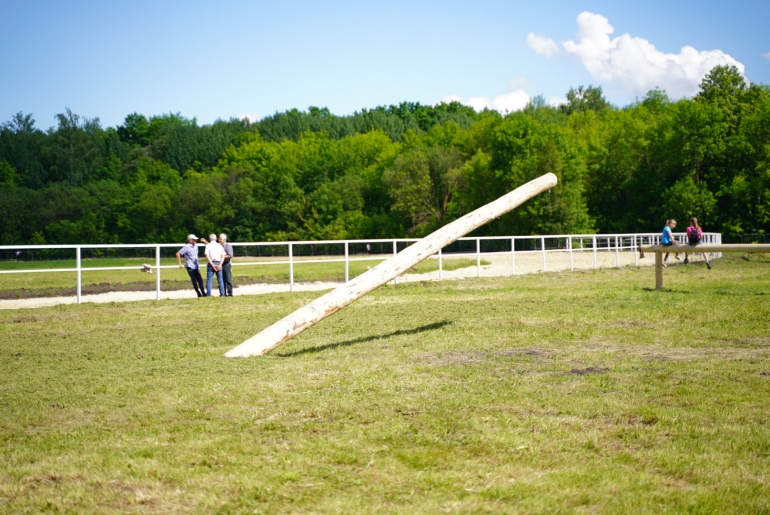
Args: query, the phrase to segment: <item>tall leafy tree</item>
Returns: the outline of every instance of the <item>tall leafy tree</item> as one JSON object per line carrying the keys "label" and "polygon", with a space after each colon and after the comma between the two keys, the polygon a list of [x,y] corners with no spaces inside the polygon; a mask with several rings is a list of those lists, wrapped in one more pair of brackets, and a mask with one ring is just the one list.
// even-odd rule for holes
{"label": "tall leafy tree", "polygon": [[17,185],[37,189],[43,187],[48,180],[47,171],[42,161],[42,157],[45,140],[45,133],[35,128],[35,121],[30,114],[20,112],[13,116],[11,120],[0,125],[0,159],[12,166],[18,175]]}
{"label": "tall leafy tree", "polygon": [[455,149],[439,147],[418,147],[410,149],[398,156],[392,166],[383,174],[383,180],[393,200],[392,209],[400,213],[409,221],[411,234],[424,235],[447,222],[446,218],[464,161],[461,154]]}
{"label": "tall leafy tree", "polygon": [[102,156],[100,152],[99,145],[102,132],[98,118],[90,119],[77,115],[67,108],[65,112],[55,115],[59,126],[49,134],[50,143],[47,148],[47,155],[49,166],[49,175],[54,181],[66,183],[73,186],[81,186],[89,182],[101,164]]}
{"label": "tall leafy tree", "polygon": [[566,96],[567,102],[559,107],[562,112],[569,114],[591,110],[592,111],[602,111],[611,107],[603,95],[601,86],[594,87],[589,85],[588,87],[579,86],[577,89],[571,87]]}

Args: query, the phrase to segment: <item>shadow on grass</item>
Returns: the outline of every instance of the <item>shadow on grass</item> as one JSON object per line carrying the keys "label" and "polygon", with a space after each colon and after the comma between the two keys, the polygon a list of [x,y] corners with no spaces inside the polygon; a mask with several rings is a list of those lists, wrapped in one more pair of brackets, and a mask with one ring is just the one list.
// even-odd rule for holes
{"label": "shadow on grass", "polygon": [[654,288],[644,287],[640,290],[648,292],[672,293],[685,294],[711,295],[734,296],[759,296],[770,295],[770,292],[739,292],[723,290],[713,291],[709,290],[699,291],[683,290],[672,288],[665,288],[661,290],[657,290]]}
{"label": "shadow on grass", "polygon": [[340,342],[328,344],[316,347],[307,348],[283,354],[278,354],[279,357],[291,357],[311,353],[315,353],[330,350],[341,347],[383,339],[395,336],[410,335],[441,328],[452,323],[451,321],[444,320],[412,329],[401,330],[381,335],[368,336]]}
{"label": "shadow on grass", "polygon": [[687,294],[691,294],[694,292],[690,290],[684,290],[672,288],[665,288],[658,290],[652,287],[642,287],[641,289],[642,291],[651,292],[674,293]]}

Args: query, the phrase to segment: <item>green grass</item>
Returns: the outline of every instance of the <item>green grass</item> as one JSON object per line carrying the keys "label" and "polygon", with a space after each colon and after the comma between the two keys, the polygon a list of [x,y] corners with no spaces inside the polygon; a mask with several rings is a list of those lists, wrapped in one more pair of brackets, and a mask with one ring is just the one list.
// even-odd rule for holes
{"label": "green grass", "polygon": [[[83,293],[102,293],[108,291],[154,290],[156,277],[139,271],[143,263],[154,265],[155,260],[147,258],[103,258],[82,260],[84,269],[82,273]],[[70,295],[75,295],[76,272],[45,272],[41,273],[5,274],[0,275],[0,298],[13,298]],[[266,259],[244,257],[237,260],[242,263],[259,261],[265,264],[233,267],[234,284],[275,283],[289,283],[289,264],[272,264]],[[334,263],[316,263],[313,259],[301,258],[294,263],[294,281],[299,282],[330,281],[344,281],[345,275],[344,262]],[[0,270],[13,270],[74,268],[77,263],[73,260],[22,262],[0,262]],[[191,288],[189,278],[185,270],[177,268],[161,270],[162,290],[166,291]],[[475,259],[461,258],[444,258],[442,266],[446,271],[476,265]],[[349,274],[352,279],[383,260],[350,261]],[[438,269],[438,261],[430,258],[411,269],[409,273],[427,273]],[[132,270],[90,271],[86,268],[134,266]],[[162,266],[178,264],[175,258],[165,258],[160,261]],[[481,265],[486,265],[490,263],[482,259]]]}
{"label": "green grass", "polygon": [[721,259],[710,272],[697,265],[666,270],[666,291],[655,291],[653,270],[632,268],[385,286],[297,337],[267,357],[224,359],[222,353],[318,295],[311,293],[63,306],[31,310],[0,311],[0,513],[125,513],[770,513],[770,263]]}

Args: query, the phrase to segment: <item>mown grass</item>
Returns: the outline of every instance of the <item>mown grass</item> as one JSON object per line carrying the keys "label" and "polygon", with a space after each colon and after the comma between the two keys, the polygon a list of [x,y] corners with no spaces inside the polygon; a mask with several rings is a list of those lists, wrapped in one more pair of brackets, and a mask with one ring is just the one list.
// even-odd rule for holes
{"label": "mown grass", "polygon": [[[155,290],[155,276],[139,271],[143,263],[154,265],[154,259],[132,258],[83,259],[82,285],[84,293],[100,293],[108,291]],[[0,274],[0,296],[4,298],[74,295],[76,284],[76,272],[44,272],[40,273]],[[233,266],[234,284],[275,283],[289,283],[289,264],[271,264],[269,260],[248,257],[238,259],[235,263],[262,262],[257,265]],[[345,262],[319,263],[312,259],[298,259],[294,264],[294,281],[299,282],[332,281],[345,281]],[[176,268],[161,269],[161,289],[165,291],[191,288],[187,271],[177,268],[177,259],[165,258],[160,261],[162,266],[172,265]],[[17,262],[0,262],[0,270],[25,270],[75,268],[75,260],[57,260],[51,261]],[[349,264],[349,277],[355,277],[383,261],[379,259],[362,260],[362,256],[356,256]],[[477,265],[475,259],[463,258],[443,258],[442,268],[446,271]],[[427,273],[438,269],[438,260],[429,259],[415,266],[409,273]],[[131,270],[87,270],[100,267],[135,267]],[[202,273],[205,279],[205,261],[201,259]],[[490,263],[482,260],[482,266]]]}
{"label": "mown grass", "polygon": [[721,259],[710,272],[697,265],[666,270],[666,291],[655,291],[652,270],[631,268],[386,286],[312,328],[266,357],[232,360],[221,357],[225,351],[318,295],[311,293],[82,305],[0,312],[0,512],[143,513],[770,513],[770,263]]}

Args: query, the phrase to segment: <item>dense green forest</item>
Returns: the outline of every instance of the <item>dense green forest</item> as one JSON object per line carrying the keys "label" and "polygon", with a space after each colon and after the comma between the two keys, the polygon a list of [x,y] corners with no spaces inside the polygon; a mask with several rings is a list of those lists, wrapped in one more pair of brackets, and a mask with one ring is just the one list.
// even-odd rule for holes
{"label": "dense green forest", "polygon": [[565,104],[554,108],[537,96],[524,110],[506,115],[493,111],[478,112],[458,103],[427,106],[409,102],[336,117],[323,107],[277,113],[254,123],[234,119],[203,125],[175,114],[148,117],[133,113],[119,127],[102,129],[98,119],[86,119],[66,110],[46,132],[36,127],[32,115],[20,113],[0,127],[0,244],[85,243],[130,243],[183,241],[188,233],[228,232],[232,241],[398,237],[423,235],[543,173],[555,172],[560,185],[476,232],[481,235],[658,231],[669,216],[684,219],[696,214],[705,229],[734,235],[770,230],[770,87],[746,83],[734,67],[716,67],[705,77],[695,98],[671,101],[663,91],[653,90],[635,104],[620,108],[609,105],[596,87],[571,89]]}

